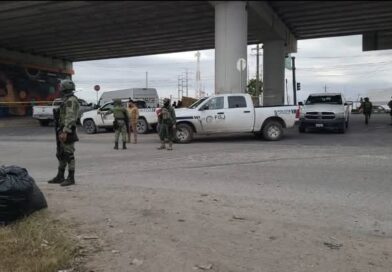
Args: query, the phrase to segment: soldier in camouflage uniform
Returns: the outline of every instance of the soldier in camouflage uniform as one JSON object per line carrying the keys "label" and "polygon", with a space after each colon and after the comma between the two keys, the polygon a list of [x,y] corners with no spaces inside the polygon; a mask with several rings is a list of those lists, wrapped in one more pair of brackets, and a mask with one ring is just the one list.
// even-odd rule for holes
{"label": "soldier in camouflage uniform", "polygon": [[114,119],[115,139],[115,144],[114,149],[118,149],[118,144],[120,133],[122,137],[123,149],[127,149],[126,145],[127,137],[127,124],[129,124],[129,116],[128,112],[126,108],[122,107],[121,100],[122,99],[115,99],[114,101],[114,105],[113,109],[109,110],[105,115],[113,113]]}
{"label": "soldier in camouflage uniform", "polygon": [[174,133],[176,125],[176,117],[175,112],[171,105],[170,104],[170,99],[166,98],[163,101],[163,106],[160,111],[160,113],[158,117],[159,129],[159,135],[161,142],[161,146],[157,149],[160,150],[165,149],[165,141],[167,140],[169,144],[167,150],[172,150],[172,145],[174,138]]}
{"label": "soldier in camouflage uniform", "polygon": [[[75,175],[75,158],[74,154],[75,150],[74,143],[79,140],[76,133],[76,126],[79,110],[79,103],[76,96],[72,93],[75,91],[75,84],[70,80],[67,79],[60,82],[60,91],[64,102],[60,106],[58,115],[60,115],[56,129],[57,133],[56,138],[58,147],[56,156],[59,162],[58,171],[57,176],[47,182],[50,183],[60,183],[61,186],[75,185],[74,173]],[[68,175],[67,179],[64,179],[65,168],[68,164]]]}

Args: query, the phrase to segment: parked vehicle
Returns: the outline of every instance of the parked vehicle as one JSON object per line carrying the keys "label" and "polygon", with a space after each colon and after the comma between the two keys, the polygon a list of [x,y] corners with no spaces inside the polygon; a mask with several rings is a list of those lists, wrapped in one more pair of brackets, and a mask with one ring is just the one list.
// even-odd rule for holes
{"label": "parked vehicle", "polygon": [[119,90],[104,92],[101,96],[98,105],[102,106],[107,103],[109,103],[113,101],[113,99],[127,99],[131,98],[133,100],[141,100],[146,102],[146,107],[149,108],[155,108],[159,102],[159,99],[157,91],[155,88],[132,88],[128,89]]}
{"label": "parked vehicle", "polygon": [[[62,98],[58,98],[53,101],[51,106],[34,106],[33,109],[33,115],[32,117],[38,120],[41,126],[48,126],[50,122],[54,120],[53,111],[53,109],[58,108],[59,108],[62,102]],[[79,112],[79,116],[77,122],[80,123],[80,118],[83,113],[92,109],[93,108],[91,102],[89,105],[85,100],[81,99],[78,99],[80,105]]]}
{"label": "parked vehicle", "polygon": [[293,127],[298,117],[298,110],[297,106],[255,107],[252,100],[251,95],[241,93],[239,94],[231,94],[215,95],[203,98],[197,101],[188,108],[175,109],[177,119],[176,126],[176,142],[183,143],[191,142],[194,134],[203,135],[216,134],[239,133],[248,132],[259,136],[263,136],[266,140],[276,141],[281,139],[283,135],[283,129]]}
{"label": "parked vehicle", "polygon": [[373,105],[372,110],[373,113],[389,113],[390,111],[389,107],[388,106],[380,105]]}
{"label": "parked vehicle", "polygon": [[350,103],[345,100],[344,96],[340,93],[315,93],[309,95],[305,103],[300,102],[300,110],[299,133],[305,133],[307,128],[332,128],[337,129],[339,133],[344,133],[349,126],[350,112]]}
{"label": "parked vehicle", "polygon": [[[105,115],[106,112],[114,107],[113,102],[110,102],[105,104],[100,108],[83,113],[81,118],[81,122],[86,133],[91,134],[97,133],[99,128],[103,128],[107,130],[112,130],[114,118],[112,114]],[[141,100],[137,101],[134,101],[139,109],[139,117],[137,125],[137,131],[140,135],[146,133],[150,130],[155,129],[157,122],[157,117],[155,113],[155,108],[147,108],[146,102]],[[127,107],[128,103],[128,99],[122,101],[123,107]]]}

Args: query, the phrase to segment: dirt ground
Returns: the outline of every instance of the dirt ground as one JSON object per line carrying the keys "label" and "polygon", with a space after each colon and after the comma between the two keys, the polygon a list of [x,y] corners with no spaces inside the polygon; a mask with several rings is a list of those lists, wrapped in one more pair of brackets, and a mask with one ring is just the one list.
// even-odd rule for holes
{"label": "dirt ground", "polygon": [[325,132],[299,134],[297,129],[288,130],[284,139],[278,142],[257,141],[252,135],[201,138],[188,145],[174,145],[174,151],[158,151],[159,140],[155,134],[140,135],[138,145],[129,145],[128,150],[113,151],[113,133],[86,134],[81,130],[76,149],[76,186],[64,188],[45,183],[57,173],[53,127],[25,126],[10,128],[5,125],[1,128],[0,139],[1,164],[22,166],[28,170],[46,196],[50,212],[57,218],[73,222],[80,244],[85,267],[72,271],[107,272],[186,272],[190,271],[239,272],[392,272],[392,169],[392,127],[388,116],[373,117],[368,127],[363,124],[362,116],[353,116],[351,127],[345,135]]}
{"label": "dirt ground", "polygon": [[82,239],[86,237],[82,251],[85,256],[86,271],[143,271],[147,272],[216,271],[227,272],[250,271],[318,271],[381,272],[392,271],[392,239],[381,232],[376,223],[372,234],[362,230],[357,221],[356,231],[325,225],[325,221],[317,218],[337,211],[325,206],[302,207],[297,203],[236,197],[204,193],[178,192],[162,189],[149,189],[133,186],[123,186],[104,191],[94,186],[76,186],[65,190],[56,186],[44,185],[43,188],[51,204],[51,211],[61,218],[74,221]]}

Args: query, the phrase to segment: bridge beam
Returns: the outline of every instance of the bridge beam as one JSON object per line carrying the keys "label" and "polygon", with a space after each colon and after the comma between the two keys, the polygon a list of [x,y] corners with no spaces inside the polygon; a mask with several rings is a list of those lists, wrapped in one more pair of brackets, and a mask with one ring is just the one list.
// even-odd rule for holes
{"label": "bridge beam", "polygon": [[50,72],[66,74],[70,75],[74,74],[72,62],[65,60],[48,57],[23,52],[15,51],[4,48],[0,48],[0,63],[9,64],[33,69],[46,71]]}

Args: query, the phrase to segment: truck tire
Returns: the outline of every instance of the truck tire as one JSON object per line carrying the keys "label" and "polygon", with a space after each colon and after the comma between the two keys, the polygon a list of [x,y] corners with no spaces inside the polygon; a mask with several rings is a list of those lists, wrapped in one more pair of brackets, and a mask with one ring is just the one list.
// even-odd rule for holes
{"label": "truck tire", "polygon": [[137,122],[137,124],[136,129],[138,134],[146,134],[148,131],[148,124],[145,119],[141,118],[139,118]]}
{"label": "truck tire", "polygon": [[50,122],[50,120],[39,120],[40,126],[48,126]]}
{"label": "truck tire", "polygon": [[277,141],[281,139],[283,135],[283,128],[281,124],[277,121],[269,121],[263,128],[262,132],[264,139],[271,141]]}
{"label": "truck tire", "polygon": [[188,143],[192,141],[193,137],[193,130],[191,126],[187,124],[179,124],[176,126],[175,135],[175,142],[180,143]]}
{"label": "truck tire", "polygon": [[83,127],[86,133],[89,134],[94,134],[98,131],[97,130],[96,126],[93,120],[92,119],[88,119],[83,122]]}

